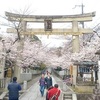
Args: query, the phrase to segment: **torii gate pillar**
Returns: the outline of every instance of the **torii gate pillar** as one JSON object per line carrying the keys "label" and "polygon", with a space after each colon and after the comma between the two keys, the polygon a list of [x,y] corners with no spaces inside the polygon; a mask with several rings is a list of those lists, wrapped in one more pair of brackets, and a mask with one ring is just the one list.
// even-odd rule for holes
{"label": "torii gate pillar", "polygon": [[[73,47],[72,51],[73,49],[73,53],[78,52],[79,52],[79,35],[72,35],[72,40],[73,38],[72,43],[72,49]],[[78,31],[78,22],[77,21],[73,21],[72,24],[72,29],[74,33],[77,33]]]}
{"label": "torii gate pillar", "polygon": [[25,32],[27,27],[25,26],[27,26],[27,22],[26,21],[22,21],[21,24],[22,31],[24,31]]}

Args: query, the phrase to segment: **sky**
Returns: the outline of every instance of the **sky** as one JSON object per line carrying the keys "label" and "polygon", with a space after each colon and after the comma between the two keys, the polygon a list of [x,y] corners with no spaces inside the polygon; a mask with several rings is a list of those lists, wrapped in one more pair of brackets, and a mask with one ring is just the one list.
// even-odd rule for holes
{"label": "sky", "polygon": [[[2,0],[2,2],[0,2],[0,15],[3,16],[5,15],[5,11],[14,12],[19,11],[17,12],[22,11],[24,11],[27,7],[28,9],[29,10],[31,15],[68,15],[77,14],[81,14],[81,7],[78,5],[81,5],[83,2],[84,6],[84,13],[88,13],[96,11],[96,16],[94,17],[92,22],[89,22],[92,24],[87,25],[89,24],[86,24],[88,28],[89,27],[93,27],[99,23],[100,21],[100,12],[99,14],[100,10],[99,12],[100,6],[100,0]],[[1,32],[4,31],[4,27],[0,26],[1,30]],[[0,23],[2,20],[3,19],[0,19]],[[76,4],[76,8],[75,6]],[[64,26],[63,24],[62,26]]]}

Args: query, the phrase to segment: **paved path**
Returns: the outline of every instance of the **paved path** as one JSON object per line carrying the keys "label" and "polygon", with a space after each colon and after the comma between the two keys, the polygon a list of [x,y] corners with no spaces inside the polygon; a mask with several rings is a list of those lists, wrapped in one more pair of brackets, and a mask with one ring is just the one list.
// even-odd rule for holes
{"label": "paved path", "polygon": [[55,76],[55,79],[56,81],[59,85],[63,93],[66,93],[64,92],[69,93],[74,93],[74,92],[71,88],[71,86],[66,85],[66,81],[65,83],[63,80],[58,77],[57,78],[57,73],[56,76],[54,75],[56,74],[52,74]]}
{"label": "paved path", "polygon": [[[34,82],[33,84],[25,93],[20,96],[19,100],[45,100],[46,95],[46,91],[45,89],[44,97],[41,97],[41,95],[39,89],[40,88],[39,85],[38,80],[35,84]],[[57,83],[58,80],[59,81],[61,80],[55,76],[52,76],[53,82],[53,84]],[[59,100],[61,100],[61,96],[60,95]],[[57,81],[56,81],[56,80],[57,80]]]}
{"label": "paved path", "polygon": [[[31,86],[20,98],[19,100],[45,100],[44,97],[41,97],[41,95],[40,95],[40,91],[39,91],[39,83],[37,82]],[[45,95],[44,95],[45,96]],[[40,97],[41,97],[41,98]]]}

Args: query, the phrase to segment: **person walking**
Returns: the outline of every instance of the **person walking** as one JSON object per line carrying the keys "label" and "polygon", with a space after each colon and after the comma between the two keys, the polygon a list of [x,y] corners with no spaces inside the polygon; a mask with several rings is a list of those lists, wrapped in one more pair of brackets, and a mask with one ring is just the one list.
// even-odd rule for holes
{"label": "person walking", "polygon": [[43,73],[39,81],[40,87],[40,92],[42,97],[43,97],[45,88],[45,82],[46,84],[44,75]]}
{"label": "person walking", "polygon": [[48,71],[47,76],[45,79],[46,83],[46,87],[47,89],[52,86],[52,77],[51,77],[49,72]]}
{"label": "person walking", "polygon": [[58,98],[60,95],[60,90],[58,88],[58,84],[56,84],[55,83],[54,88],[50,89],[48,92],[48,100],[58,100]]}
{"label": "person walking", "polygon": [[46,100],[50,100],[48,98],[48,94],[49,90],[50,90],[54,87],[52,86],[50,87],[49,87],[46,93]]}
{"label": "person walking", "polygon": [[18,99],[19,97],[19,91],[21,90],[21,86],[18,82],[17,84],[17,77],[13,77],[13,82],[9,83],[7,89],[8,87],[9,95],[9,100],[20,100]]}

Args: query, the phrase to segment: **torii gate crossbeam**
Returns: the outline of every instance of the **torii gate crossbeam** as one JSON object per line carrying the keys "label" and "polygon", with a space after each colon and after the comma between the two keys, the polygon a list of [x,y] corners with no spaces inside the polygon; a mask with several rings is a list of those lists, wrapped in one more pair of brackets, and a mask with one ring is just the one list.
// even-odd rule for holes
{"label": "torii gate crossbeam", "polygon": [[[46,16],[42,15],[25,15],[17,14],[13,13],[5,12],[5,14],[8,18],[9,21],[16,21],[14,22],[18,21],[17,22],[20,20],[22,24],[21,24],[22,26],[20,27],[24,30],[23,31],[19,33],[26,35],[24,34],[28,34],[33,35],[31,34],[40,35],[38,34],[45,35],[72,35],[73,39],[72,43],[73,51],[74,52],[79,52],[79,35],[87,33],[93,33],[93,30],[91,29],[79,28],[78,23],[79,22],[83,22],[92,21],[92,17],[96,16],[95,15],[95,12],[89,13],[80,14],[72,15],[57,15],[53,16],[55,15],[51,16],[53,15],[50,16],[46,15],[48,16],[44,15]],[[50,27],[51,29],[50,30],[40,29],[32,29],[34,28],[28,29],[27,27],[27,23],[30,22],[37,22],[37,23],[39,22],[44,23],[44,26],[48,24],[47,23],[45,24],[46,21],[52,21],[50,22],[52,26],[52,23],[66,23],[70,22],[72,23],[72,27],[68,29],[67,28],[65,29],[54,29],[51,27]],[[16,30],[13,28],[8,28],[7,31],[9,33],[16,33]]]}

